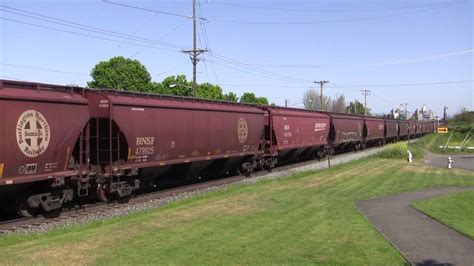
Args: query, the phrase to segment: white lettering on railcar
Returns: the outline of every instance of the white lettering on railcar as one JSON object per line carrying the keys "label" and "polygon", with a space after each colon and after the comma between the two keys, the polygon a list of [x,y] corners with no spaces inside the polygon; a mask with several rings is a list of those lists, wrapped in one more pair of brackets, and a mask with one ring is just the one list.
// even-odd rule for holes
{"label": "white lettering on railcar", "polygon": [[136,144],[137,146],[150,145],[154,145],[155,137],[137,137],[136,140]]}
{"label": "white lettering on railcar", "polygon": [[18,120],[16,128],[16,133],[17,143],[21,151],[28,157],[37,157],[44,153],[48,147],[51,137],[51,133],[49,125],[45,117],[39,112],[35,110],[27,110],[21,114]]}
{"label": "white lettering on railcar", "polygon": [[315,123],[314,132],[317,132],[325,130],[327,126],[327,123]]}
{"label": "white lettering on railcar", "polygon": [[100,108],[108,108],[109,106],[109,100],[100,100],[99,107]]}
{"label": "white lettering on railcar", "polygon": [[138,156],[145,156],[154,154],[154,147],[155,137],[137,137],[136,140],[136,145],[137,147],[135,151],[135,155]]}

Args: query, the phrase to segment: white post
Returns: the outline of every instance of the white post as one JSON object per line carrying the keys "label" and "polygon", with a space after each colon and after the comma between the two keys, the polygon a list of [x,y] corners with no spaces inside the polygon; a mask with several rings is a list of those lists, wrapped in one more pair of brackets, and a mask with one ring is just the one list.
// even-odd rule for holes
{"label": "white post", "polygon": [[454,159],[453,161],[452,158],[449,156],[447,159],[447,167],[448,169],[452,169],[452,164],[454,163]]}
{"label": "white post", "polygon": [[408,162],[411,163],[413,162],[413,155],[410,150],[407,150],[408,158]]}

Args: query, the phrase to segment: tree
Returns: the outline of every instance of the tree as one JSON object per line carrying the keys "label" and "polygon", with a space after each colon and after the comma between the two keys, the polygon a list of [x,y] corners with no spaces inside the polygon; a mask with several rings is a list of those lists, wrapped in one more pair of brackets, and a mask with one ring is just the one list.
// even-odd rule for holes
{"label": "tree", "polygon": [[224,100],[223,90],[219,87],[221,86],[211,84],[206,82],[207,83],[199,84],[197,88],[196,95],[199,98],[209,99],[220,100]]}
{"label": "tree", "polygon": [[165,78],[161,83],[161,87],[160,89],[162,93],[171,95],[182,96],[192,96],[192,87],[190,82],[188,82],[185,75],[180,75],[174,76],[175,75]]}
{"label": "tree", "polygon": [[365,113],[365,109],[363,105],[363,104],[356,100],[354,102],[350,102],[350,103],[347,107],[347,113],[360,115],[364,115]]}
{"label": "tree", "polygon": [[151,75],[143,65],[139,61],[125,58],[120,56],[118,57],[114,57],[106,61],[99,62],[91,71],[92,81],[88,82],[87,85],[92,88],[99,88],[120,89],[134,91],[142,91],[142,92],[150,90],[152,85],[151,80]]}
{"label": "tree", "polygon": [[155,93],[167,95],[171,95],[172,94],[171,90],[172,89],[168,87],[163,85],[162,83],[158,82],[152,82],[151,89],[150,87],[150,92]]}
{"label": "tree", "polygon": [[[305,92],[305,93],[303,97],[303,104],[306,109],[315,110],[321,110],[321,100],[319,92],[318,92],[314,89],[310,89]],[[330,97],[326,96],[323,95],[323,106],[322,110],[327,111],[331,110],[331,101]]]}
{"label": "tree", "polygon": [[253,93],[247,92],[240,97],[240,102],[243,103],[255,104],[268,105],[268,99],[264,97],[255,97],[257,96]]}
{"label": "tree", "polygon": [[347,109],[347,106],[346,101],[344,95],[341,94],[340,96],[339,94],[335,96],[337,97],[331,101],[331,112],[340,113],[345,113]]}
{"label": "tree", "polygon": [[225,101],[234,102],[238,102],[239,98],[238,97],[235,93],[231,92],[228,93],[223,95]]}

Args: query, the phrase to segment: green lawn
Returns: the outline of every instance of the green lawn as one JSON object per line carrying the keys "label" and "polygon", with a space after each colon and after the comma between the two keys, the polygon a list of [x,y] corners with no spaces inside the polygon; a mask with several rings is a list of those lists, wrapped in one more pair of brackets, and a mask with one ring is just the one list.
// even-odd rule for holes
{"label": "green lawn", "polygon": [[470,191],[463,193],[455,194],[417,202],[413,204],[414,207],[431,217],[447,225],[461,233],[473,239],[474,239],[474,191]]}
{"label": "green lawn", "polygon": [[408,164],[404,160],[371,158],[316,172],[298,174],[280,180],[266,180],[250,185],[235,186],[225,190],[170,204],[158,209],[101,223],[97,222],[85,225],[41,234],[0,237],[0,264],[106,264],[288,264],[312,264],[316,263],[337,264],[403,265],[405,261],[393,247],[384,239],[354,206],[354,201],[395,193],[442,185],[474,185],[474,176],[471,172],[430,167],[420,163]]}
{"label": "green lawn", "polygon": [[[457,154],[473,154],[474,150],[470,150],[464,149],[461,151],[454,149],[448,149],[444,150],[444,148],[440,148],[440,146],[445,146],[450,136],[452,138],[449,141],[448,146],[458,146],[465,140],[467,133],[455,132],[451,136],[451,132],[445,134],[431,133],[418,141],[422,144],[429,150],[434,153]],[[463,146],[474,147],[474,131],[469,136],[473,138]],[[465,141],[469,140],[469,138]]]}

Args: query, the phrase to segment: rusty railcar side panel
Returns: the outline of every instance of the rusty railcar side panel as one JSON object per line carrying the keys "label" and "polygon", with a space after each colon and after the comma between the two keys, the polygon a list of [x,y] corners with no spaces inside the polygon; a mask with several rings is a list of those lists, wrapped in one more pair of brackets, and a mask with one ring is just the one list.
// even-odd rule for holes
{"label": "rusty railcar side panel", "polygon": [[417,134],[417,122],[415,121],[408,121],[409,128],[409,132],[410,136]]}
{"label": "rusty railcar side panel", "polygon": [[272,119],[273,131],[275,135],[277,147],[278,150],[294,149],[296,148],[322,146],[327,145],[327,138],[330,127],[330,119],[327,113],[311,111],[299,110],[287,108],[266,107],[264,108],[270,112],[270,119]]}
{"label": "rusty railcar side panel", "polygon": [[407,137],[409,133],[409,125],[408,121],[404,120],[400,120],[398,121],[399,127],[399,136],[402,137]]}
{"label": "rusty railcar side panel", "polygon": [[364,122],[366,130],[366,133],[365,137],[366,141],[370,140],[383,139],[384,137],[385,124],[384,120],[380,118],[368,117],[364,117]]}
{"label": "rusty railcar side panel", "polygon": [[427,134],[429,131],[429,122],[426,121],[422,121],[421,124],[421,133],[423,134]]}
{"label": "rusty railcar side panel", "polygon": [[358,142],[363,142],[363,118],[358,116],[347,115],[339,114],[330,114],[331,119],[331,123],[333,127],[334,132],[333,143],[336,145],[347,143]]}
{"label": "rusty railcar side panel", "polygon": [[[114,165],[119,168],[137,168],[154,167],[199,161],[208,161],[225,158],[243,157],[263,153],[263,139],[265,120],[265,111],[253,106],[169,97],[164,97],[157,95],[149,95],[102,91],[89,91],[88,95],[91,105],[91,114],[103,117],[109,112],[113,121],[121,132],[116,137],[122,136],[124,145],[111,145],[115,148],[126,149],[125,156],[112,160]],[[125,154],[121,150],[120,154]]]}
{"label": "rusty railcar side panel", "polygon": [[423,132],[423,122],[419,121],[416,121],[416,134],[422,134]]}
{"label": "rusty railcar side panel", "polygon": [[0,91],[0,120],[2,124],[0,128],[0,160],[3,170],[0,176],[0,185],[8,185],[72,176],[77,172],[78,165],[71,158],[80,135],[86,125],[89,118],[87,102],[80,89],[52,85],[21,82],[15,82],[2,80]]}
{"label": "rusty railcar side panel", "polygon": [[399,126],[398,122],[399,121],[386,119],[385,121],[386,133],[386,138],[398,138]]}

